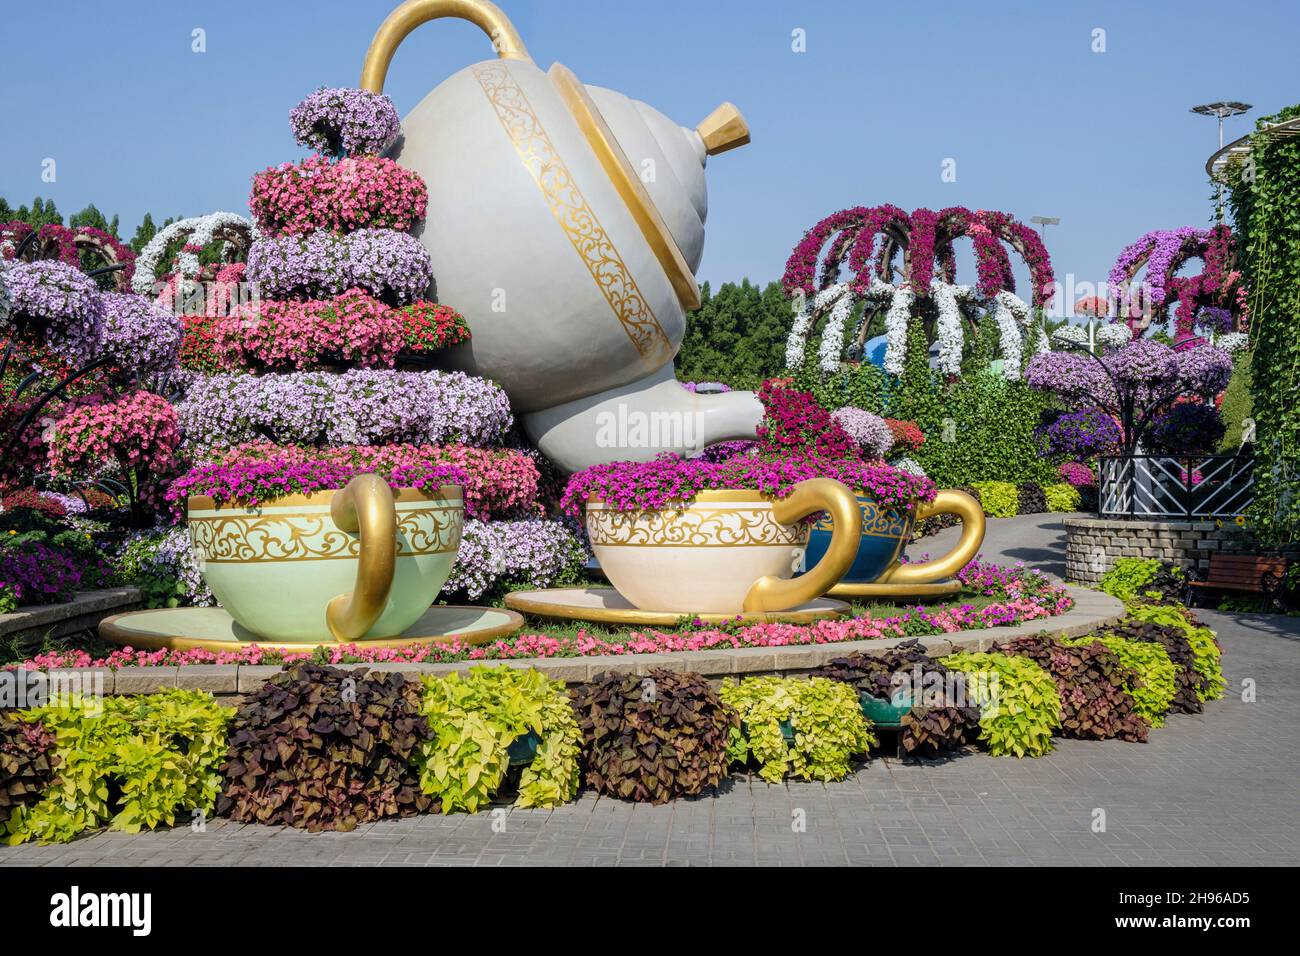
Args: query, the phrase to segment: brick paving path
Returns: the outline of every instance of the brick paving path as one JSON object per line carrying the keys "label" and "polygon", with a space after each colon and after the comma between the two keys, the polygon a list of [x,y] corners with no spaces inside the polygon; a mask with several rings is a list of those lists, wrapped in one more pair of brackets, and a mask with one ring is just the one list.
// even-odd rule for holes
{"label": "brick paving path", "polygon": [[[193,865],[276,864],[401,865],[617,864],[622,865],[993,864],[997,865],[1298,864],[1300,856],[1300,619],[1203,613],[1225,644],[1230,696],[1195,717],[1169,717],[1167,728],[1152,732],[1150,743],[1059,741],[1055,752],[1040,759],[993,758],[976,752],[942,763],[913,764],[877,757],[841,783],[771,786],[756,778],[734,777],[722,792],[657,808],[584,795],[576,803],[551,811],[498,809],[473,815],[429,816],[375,824],[342,835],[211,821],[202,834],[185,828],[135,835],[101,832],[61,846],[0,848],[0,865]],[[1249,678],[1257,683],[1258,701],[1243,704],[1240,685]],[[1106,811],[1106,832],[1091,832],[1094,809]]]}

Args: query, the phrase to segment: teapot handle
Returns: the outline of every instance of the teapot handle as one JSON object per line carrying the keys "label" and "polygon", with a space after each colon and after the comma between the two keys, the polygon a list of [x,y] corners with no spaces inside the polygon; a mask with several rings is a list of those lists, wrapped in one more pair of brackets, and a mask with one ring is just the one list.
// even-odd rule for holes
{"label": "teapot handle", "polygon": [[431,20],[443,18],[463,19],[476,25],[491,39],[500,58],[531,61],[522,39],[502,10],[489,0],[406,0],[386,18],[377,31],[366,54],[361,77],[361,88],[377,93],[382,91],[390,62],[401,42],[417,27]]}

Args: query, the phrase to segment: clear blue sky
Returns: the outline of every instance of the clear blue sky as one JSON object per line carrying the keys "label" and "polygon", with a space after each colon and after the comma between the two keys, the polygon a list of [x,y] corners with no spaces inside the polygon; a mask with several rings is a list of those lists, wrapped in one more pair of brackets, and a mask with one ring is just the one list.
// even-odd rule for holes
{"label": "clear blue sky", "polygon": [[[700,278],[712,281],[778,279],[790,249],[806,226],[848,205],[965,206],[1062,217],[1046,236],[1058,275],[1101,280],[1121,247],[1148,229],[1207,223],[1213,209],[1202,165],[1215,146],[1215,122],[1187,111],[1195,103],[1229,98],[1255,104],[1249,118],[1229,120],[1228,139],[1247,131],[1248,120],[1299,100],[1300,5],[1293,0],[1070,2],[1066,0],[933,0],[929,3],[765,0],[500,0],[541,66],[560,59],[587,82],[620,90],[691,126],[725,98],[739,104],[752,129],[753,144],[710,160],[708,240]],[[4,0],[5,92],[0,98],[0,194],[16,206],[38,194],[53,197],[65,216],[93,201],[106,215],[119,214],[127,237],[142,216],[245,210],[250,176],[263,167],[302,155],[288,131],[287,111],[317,86],[355,86],[367,42],[396,0],[42,0]],[[401,46],[386,88],[404,115],[443,77],[488,55],[486,39],[467,23],[440,22],[422,26]],[[41,182],[41,161],[56,158],[58,182]],[[207,53],[191,53],[191,30],[206,30]],[[957,160],[957,182],[940,182],[941,162]],[[807,53],[791,52],[791,31],[806,30]],[[1091,52],[1093,28],[1105,29],[1106,53]]]}

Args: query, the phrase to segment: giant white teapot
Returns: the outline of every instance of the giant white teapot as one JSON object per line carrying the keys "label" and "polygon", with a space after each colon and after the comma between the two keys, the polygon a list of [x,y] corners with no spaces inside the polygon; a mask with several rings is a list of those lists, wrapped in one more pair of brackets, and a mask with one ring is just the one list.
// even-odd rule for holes
{"label": "giant white teapot", "polygon": [[365,59],[361,87],[380,92],[395,49],[414,28],[434,18],[453,17],[472,21],[491,37],[499,58],[470,65],[435,87],[403,121],[403,133],[390,156],[423,176],[430,195],[427,223],[420,237],[432,260],[439,298],[461,310],[471,327],[472,340],[453,353],[452,364],[498,381],[506,390],[530,437],[547,456],[568,472],[607,460],[652,458],[663,450],[683,451],[728,438],[752,437],[762,409],[751,392],[695,396],[674,381],[672,362],[684,334],[684,313],[699,306],[699,290],[693,273],[702,255],[707,204],[704,168],[708,156],[748,143],[748,129],[738,109],[726,102],[692,130],[679,126],[648,105],[607,89],[585,86],[561,63],[544,72],[531,60],[519,35],[499,8],[485,0],[406,0],[380,26]]}

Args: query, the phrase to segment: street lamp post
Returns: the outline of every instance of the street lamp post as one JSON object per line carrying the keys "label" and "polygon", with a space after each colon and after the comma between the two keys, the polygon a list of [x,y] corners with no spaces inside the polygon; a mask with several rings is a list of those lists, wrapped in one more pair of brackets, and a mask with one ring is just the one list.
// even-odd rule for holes
{"label": "street lamp post", "polygon": [[[1224,121],[1226,117],[1244,114],[1251,108],[1251,104],[1235,101],[1219,101],[1191,107],[1191,112],[1201,115],[1217,117],[1218,127],[1218,144],[1221,151],[1224,145]],[[1222,183],[1216,182],[1216,213],[1218,218],[1222,219]]]}

